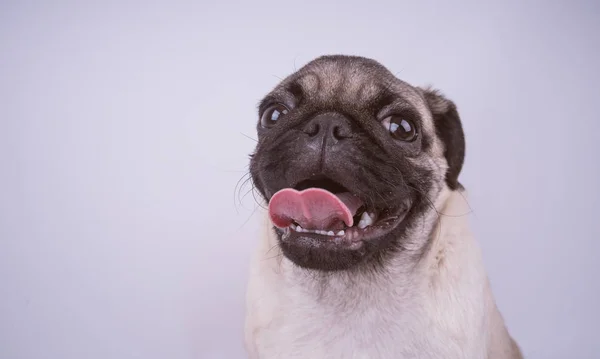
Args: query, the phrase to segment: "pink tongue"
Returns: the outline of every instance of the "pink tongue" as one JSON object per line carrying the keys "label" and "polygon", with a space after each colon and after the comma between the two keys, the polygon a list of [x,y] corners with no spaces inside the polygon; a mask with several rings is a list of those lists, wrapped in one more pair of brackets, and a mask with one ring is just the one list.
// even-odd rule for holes
{"label": "pink tongue", "polygon": [[274,225],[280,228],[286,228],[294,222],[306,229],[328,229],[337,224],[343,222],[348,226],[353,226],[353,216],[362,204],[360,200],[349,193],[341,193],[336,195],[326,190],[318,188],[311,188],[301,191],[289,188],[276,192],[272,197],[269,204],[269,214]]}

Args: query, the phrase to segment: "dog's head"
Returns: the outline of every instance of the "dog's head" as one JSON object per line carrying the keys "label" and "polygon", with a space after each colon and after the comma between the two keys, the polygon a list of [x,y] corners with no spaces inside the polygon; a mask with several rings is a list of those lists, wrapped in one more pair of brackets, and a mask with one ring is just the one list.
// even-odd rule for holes
{"label": "dog's head", "polygon": [[[261,101],[259,108],[258,143],[249,166],[255,187],[269,205],[269,212],[284,255],[299,266],[319,270],[340,270],[371,262],[379,262],[403,249],[416,225],[423,231],[431,231],[435,223],[420,223],[433,209],[432,204],[445,186],[454,191],[461,187],[458,181],[464,158],[464,135],[455,105],[436,91],[414,87],[398,79],[378,62],[361,57],[341,56],[325,56],[316,59],[285,79]],[[426,247],[426,241],[418,245]]]}

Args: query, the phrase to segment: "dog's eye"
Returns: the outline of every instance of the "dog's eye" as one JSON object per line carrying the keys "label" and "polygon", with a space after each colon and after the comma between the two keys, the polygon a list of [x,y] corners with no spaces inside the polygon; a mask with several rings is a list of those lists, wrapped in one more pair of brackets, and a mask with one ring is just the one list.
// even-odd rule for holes
{"label": "dog's eye", "polygon": [[286,115],[289,111],[286,106],[281,104],[277,104],[270,107],[264,112],[261,118],[261,125],[266,128],[271,127],[276,124],[276,122]]}
{"label": "dog's eye", "polygon": [[388,130],[393,138],[404,141],[409,142],[413,141],[417,135],[416,128],[413,122],[400,116],[394,115],[389,116],[382,121],[383,126]]}

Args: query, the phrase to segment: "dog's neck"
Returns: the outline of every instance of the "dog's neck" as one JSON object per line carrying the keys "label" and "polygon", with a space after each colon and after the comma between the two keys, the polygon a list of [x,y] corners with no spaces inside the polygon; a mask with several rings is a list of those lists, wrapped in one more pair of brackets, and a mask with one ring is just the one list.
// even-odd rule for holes
{"label": "dog's neck", "polygon": [[[262,237],[266,240],[262,245],[261,251],[270,252],[264,256],[271,259],[262,265],[267,265],[288,285],[295,288],[305,295],[337,306],[346,303],[357,303],[382,291],[389,292],[393,287],[393,297],[395,302],[404,297],[416,297],[426,287],[433,289],[437,286],[455,286],[454,279],[458,281],[474,279],[464,276],[485,275],[482,271],[461,267],[466,265],[482,267],[478,246],[473,241],[467,221],[470,210],[464,191],[454,191],[444,188],[439,193],[431,208],[424,215],[408,232],[409,236],[403,243],[403,250],[396,252],[381,268],[351,270],[325,273],[299,268],[280,253],[275,253],[277,246],[277,237],[269,224],[268,234]],[[451,281],[441,280],[441,276],[449,277]],[[386,298],[391,293],[385,293]]]}

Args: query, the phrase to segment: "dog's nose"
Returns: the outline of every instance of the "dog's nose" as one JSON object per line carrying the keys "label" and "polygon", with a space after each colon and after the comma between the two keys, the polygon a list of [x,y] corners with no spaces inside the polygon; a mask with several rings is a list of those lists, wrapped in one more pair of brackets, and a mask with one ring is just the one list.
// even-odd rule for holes
{"label": "dog's nose", "polygon": [[351,136],[351,123],[348,118],[340,114],[332,113],[328,114],[322,114],[314,117],[306,124],[303,130],[313,141],[321,143],[323,141],[328,145],[334,144],[342,140]]}

